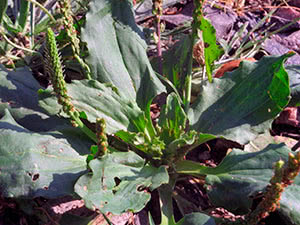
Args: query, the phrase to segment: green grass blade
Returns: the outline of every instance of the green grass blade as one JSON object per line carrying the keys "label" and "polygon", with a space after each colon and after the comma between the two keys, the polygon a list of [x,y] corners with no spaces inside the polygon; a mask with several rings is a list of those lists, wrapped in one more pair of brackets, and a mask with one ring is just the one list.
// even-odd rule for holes
{"label": "green grass blade", "polygon": [[2,24],[3,17],[6,12],[8,0],[0,0],[0,24]]}
{"label": "green grass blade", "polygon": [[28,1],[23,0],[22,2],[21,0],[20,13],[18,19],[18,23],[20,26],[22,30],[23,32],[24,30],[25,29],[28,18],[29,11],[30,7],[29,8],[30,4]]}

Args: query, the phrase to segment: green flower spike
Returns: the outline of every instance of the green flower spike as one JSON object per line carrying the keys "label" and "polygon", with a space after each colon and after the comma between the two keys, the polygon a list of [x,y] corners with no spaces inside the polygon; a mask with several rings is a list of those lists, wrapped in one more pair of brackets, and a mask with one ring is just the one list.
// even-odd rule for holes
{"label": "green flower spike", "polygon": [[57,97],[58,101],[58,103],[62,105],[63,107],[63,111],[69,115],[70,117],[71,112],[75,111],[73,106],[70,100],[70,98],[67,94],[67,90],[66,85],[64,80],[63,69],[60,56],[56,45],[55,36],[51,28],[48,28],[46,38],[45,56],[45,60],[44,64],[46,73],[48,73],[52,83],[54,91]]}
{"label": "green flower spike", "polygon": [[107,137],[105,132],[106,124],[104,119],[102,118],[97,118],[96,123],[96,129],[97,143],[98,150],[96,156],[94,157],[100,157],[106,154],[107,152],[107,148],[108,144]]}
{"label": "green flower spike", "polygon": [[71,4],[70,0],[59,0],[58,3],[60,7],[61,14],[63,15],[63,21],[62,21],[68,36],[69,37],[72,50],[74,56],[80,65],[83,69],[86,77],[87,79],[91,79],[91,74],[89,66],[88,66],[80,56],[80,40],[77,36],[77,32],[75,28],[74,27],[73,16],[72,18]]}
{"label": "green flower spike", "polygon": [[87,156],[87,163],[89,164],[90,161],[94,159],[103,157],[107,152],[108,143],[107,139],[108,140],[105,132],[106,124],[104,119],[102,118],[97,118],[96,121],[96,131],[97,145],[92,145],[90,149],[91,153]]}
{"label": "green flower spike", "polygon": [[46,73],[48,73],[52,83],[54,91],[56,95],[58,103],[62,106],[63,112],[67,114],[70,118],[72,125],[79,128],[88,136],[94,141],[97,142],[96,135],[88,128],[84,125],[80,119],[80,114],[75,108],[71,101],[71,98],[68,96],[66,84],[63,73],[63,68],[57,47],[54,33],[51,28],[47,29],[46,39],[45,52],[44,65]]}
{"label": "green flower spike", "polygon": [[295,155],[291,153],[289,155],[288,165],[284,172],[283,179],[282,181],[285,186],[291,185],[298,174],[299,174],[300,170],[300,152],[297,152],[296,155]]}
{"label": "green flower spike", "polygon": [[270,183],[267,188],[263,199],[254,211],[250,214],[246,220],[248,225],[253,225],[257,224],[262,219],[268,216],[270,212],[274,212],[278,208],[280,207],[280,199],[282,194],[284,190],[287,186],[292,184],[295,178],[300,172],[300,151],[295,155],[290,152],[287,165],[284,168],[284,161],[280,160],[276,163],[274,168],[275,172],[273,177],[271,178]]}

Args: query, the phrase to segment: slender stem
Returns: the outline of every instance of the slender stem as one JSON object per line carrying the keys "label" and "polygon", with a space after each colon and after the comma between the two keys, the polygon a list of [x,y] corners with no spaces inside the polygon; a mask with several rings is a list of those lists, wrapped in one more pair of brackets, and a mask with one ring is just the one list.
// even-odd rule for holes
{"label": "slender stem", "polygon": [[196,41],[197,33],[197,29],[195,29],[195,25],[192,25],[192,33],[190,37],[191,38],[190,55],[189,62],[187,66],[187,72],[185,80],[185,89],[183,95],[184,109],[186,113],[187,113],[190,107],[191,99],[192,81],[192,70],[193,58],[192,54],[193,50],[193,47]]}
{"label": "slender stem", "polygon": [[38,52],[27,48],[25,48],[14,43],[10,40],[9,39],[1,29],[0,31],[0,35],[2,35],[6,42],[16,48],[22,50],[33,54],[37,54],[41,56],[42,55]]}
{"label": "slender stem", "polygon": [[162,56],[161,39],[161,16],[163,13],[163,9],[162,4],[163,6],[163,0],[153,0],[153,13],[155,16],[156,29],[157,41],[157,48],[158,64],[158,73],[162,75],[163,75],[163,65]]}
{"label": "slender stem", "polygon": [[35,13],[35,8],[34,4],[30,3],[30,47],[31,49],[33,45],[34,47],[34,33],[35,25],[34,21]]}
{"label": "slender stem", "polygon": [[105,220],[108,224],[109,225],[113,225],[109,219],[105,214],[106,213],[102,213],[100,210],[100,214],[101,213]]}
{"label": "slender stem", "polygon": [[164,225],[175,225],[176,223],[174,217],[172,201],[172,195],[176,179],[170,177],[169,183],[161,185],[158,189],[159,194],[160,204],[162,215],[161,214],[162,219],[161,224]]}
{"label": "slender stem", "polygon": [[52,15],[43,5],[38,2],[34,0],[26,0],[28,1],[35,5],[36,5],[43,11],[47,14],[54,24],[55,22],[56,24],[56,21],[54,17]]}
{"label": "slender stem", "polygon": [[[187,75],[185,81],[185,88],[184,105],[184,109],[186,113],[187,113],[190,107],[191,99],[192,82],[192,74],[191,69],[189,69],[190,71]],[[190,67],[189,65],[188,67]]]}
{"label": "slender stem", "polygon": [[92,131],[85,125],[83,123],[80,119],[80,118],[73,114],[70,114],[71,120],[75,121],[78,126],[78,128],[80,128],[90,139],[96,143],[97,143],[97,139],[96,134]]}
{"label": "slender stem", "polygon": [[161,39],[161,22],[160,15],[156,15],[156,31],[158,39],[157,44],[157,53],[159,64],[158,66],[159,70],[159,74],[163,75],[163,65],[162,56]]}
{"label": "slender stem", "polygon": [[7,53],[5,55],[6,58],[14,60],[19,60],[23,58]]}
{"label": "slender stem", "polygon": [[86,79],[90,80],[92,79],[91,74],[90,68],[89,67],[84,61],[78,54],[75,54],[74,56],[75,58],[84,70],[84,72]]}
{"label": "slender stem", "polygon": [[201,22],[202,10],[202,2],[205,0],[194,0],[194,5],[193,16],[192,29],[192,33],[190,37],[191,39],[190,54],[190,58],[189,63],[187,67],[187,74],[185,80],[184,105],[185,111],[186,112],[189,110],[191,99],[192,76],[192,70],[193,58],[192,56],[193,48],[196,43],[198,36],[198,31],[200,27]]}

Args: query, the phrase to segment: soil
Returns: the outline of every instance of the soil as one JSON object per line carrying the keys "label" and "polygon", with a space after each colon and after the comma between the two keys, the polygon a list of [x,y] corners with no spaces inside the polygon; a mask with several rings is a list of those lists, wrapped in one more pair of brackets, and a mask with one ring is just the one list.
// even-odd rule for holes
{"label": "soil", "polygon": [[[216,30],[217,39],[229,39],[245,22],[249,22],[248,32],[272,9],[278,7],[271,20],[266,21],[259,32],[273,25],[273,31],[300,16],[300,1],[286,1],[285,5],[277,6],[282,1],[259,1],[249,0],[241,7],[231,4],[235,1],[216,1],[218,8],[213,8],[208,3],[205,8],[206,17],[210,19]],[[94,224],[105,224],[103,215],[91,211],[84,207],[83,201],[69,196],[58,199],[51,199],[38,198],[33,200],[30,205],[26,204],[26,209],[22,206],[22,202],[17,202],[11,199],[0,199],[0,225],[34,225],[38,224],[51,225],[60,224],[60,220],[69,216],[89,217],[94,219]],[[199,209],[204,210],[214,216],[235,220],[242,217],[242,215],[235,215],[222,208],[216,208],[211,204],[201,181],[193,177],[189,177],[177,183],[175,189],[176,194],[191,201],[193,207],[184,209],[185,214]],[[287,144],[294,151],[300,148],[300,107],[287,107],[273,123],[271,134]],[[207,166],[216,167],[232,148],[245,149],[241,144],[227,140],[217,139],[201,145],[189,153],[186,158]],[[263,54],[283,54],[290,50],[300,54],[299,45],[300,29],[300,22],[298,22],[275,35],[263,43],[263,51],[254,56],[257,61]],[[177,1],[168,1],[168,5],[164,9],[164,13],[161,18],[167,30],[173,30],[181,27],[184,23],[192,21],[193,2],[189,0]],[[105,215],[116,225],[144,225],[148,224],[148,211],[151,211],[156,223],[160,222],[159,207],[157,200],[157,192],[152,192],[152,199],[144,210],[138,213],[125,213],[119,216],[109,214]],[[153,18],[150,8],[143,5],[137,9],[136,21],[144,27],[151,28],[153,24]],[[151,114],[153,121],[158,117],[161,107],[165,102],[166,95],[160,95],[151,106]],[[39,62],[32,60],[32,68],[41,84],[46,87],[49,81],[39,66]],[[265,220],[265,224],[285,224],[275,211]],[[162,46],[164,50],[170,48],[177,40],[177,36],[171,36],[162,40]],[[286,64],[299,64],[300,58],[298,54],[288,60]],[[182,214],[174,200],[175,219],[179,220]],[[148,55],[155,55],[155,47],[151,47]],[[74,73],[69,76],[74,78]],[[189,32],[188,29],[182,32]],[[223,76],[218,73],[218,77]],[[230,66],[231,70],[235,68]]]}

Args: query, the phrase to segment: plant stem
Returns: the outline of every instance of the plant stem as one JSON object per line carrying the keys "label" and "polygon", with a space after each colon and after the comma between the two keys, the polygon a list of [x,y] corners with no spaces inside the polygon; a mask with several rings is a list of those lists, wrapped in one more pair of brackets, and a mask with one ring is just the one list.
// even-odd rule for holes
{"label": "plant stem", "polygon": [[162,214],[161,216],[162,218],[161,225],[176,225],[176,224],[173,213],[172,196],[173,191],[175,183],[175,179],[171,177],[170,178],[169,182],[170,183],[161,185],[158,189],[160,201],[160,205]]}
{"label": "plant stem", "polygon": [[34,0],[25,0],[31,2],[33,4],[38,6],[41,10],[45,12],[45,14],[47,14],[54,24],[55,22],[56,24],[56,21],[54,17],[52,15],[43,5],[38,2],[37,2]]}
{"label": "plant stem", "polygon": [[[185,80],[185,88],[184,103],[184,107],[185,113],[187,113],[190,107],[191,99],[192,82],[192,70],[193,69],[188,69],[189,72],[188,73]],[[190,66],[188,66],[188,68],[192,67]]]}
{"label": "plant stem", "polygon": [[162,57],[161,40],[161,33],[160,16],[157,16],[156,27],[156,32],[158,37],[157,48],[157,52],[159,64],[159,72],[162,76],[163,74],[163,62]]}
{"label": "plant stem", "polygon": [[83,123],[79,117],[80,116],[78,116],[74,114],[73,114],[71,115],[70,116],[71,120],[75,121],[76,125],[76,127],[80,128],[90,139],[96,143],[97,143],[97,139],[96,134],[92,131],[85,125]]}
{"label": "plant stem", "polygon": [[35,14],[35,8],[34,4],[30,3],[30,47],[31,49],[34,45],[34,34],[35,24],[34,20]]}
{"label": "plant stem", "polygon": [[27,48],[25,48],[14,43],[7,37],[2,29],[0,29],[0,35],[2,35],[6,42],[16,48],[22,50],[26,52],[28,52],[32,54],[37,54],[41,56],[42,55],[38,52]]}
{"label": "plant stem", "polygon": [[190,54],[190,58],[189,63],[187,67],[187,73],[185,81],[184,103],[185,109],[186,114],[190,106],[191,98],[192,77],[192,72],[193,58],[192,51],[193,53],[193,48],[196,43],[198,38],[199,38],[199,30],[201,23],[201,17],[203,16],[202,7],[204,0],[194,0],[193,20],[192,25],[192,33],[190,37],[191,39]]}
{"label": "plant stem", "polygon": [[158,73],[162,75],[163,75],[163,61],[162,57],[161,40],[161,16],[163,13],[163,9],[162,4],[163,6],[163,0],[153,0],[153,14],[155,15],[155,19],[157,40],[157,54],[159,63],[158,70],[159,70]]}
{"label": "plant stem", "polygon": [[[193,47],[196,42],[196,39],[198,30],[194,28],[196,27],[194,26],[196,25],[192,25],[192,33],[190,37],[191,41],[190,42],[191,44],[190,49],[189,53],[190,51],[189,61],[187,65],[187,73],[185,79],[185,83],[183,95],[184,109],[186,113],[187,113],[190,107],[191,99],[192,81],[192,72],[193,56],[192,51],[193,53]],[[196,1],[198,0],[194,0]],[[194,20],[193,23],[194,24]]]}

